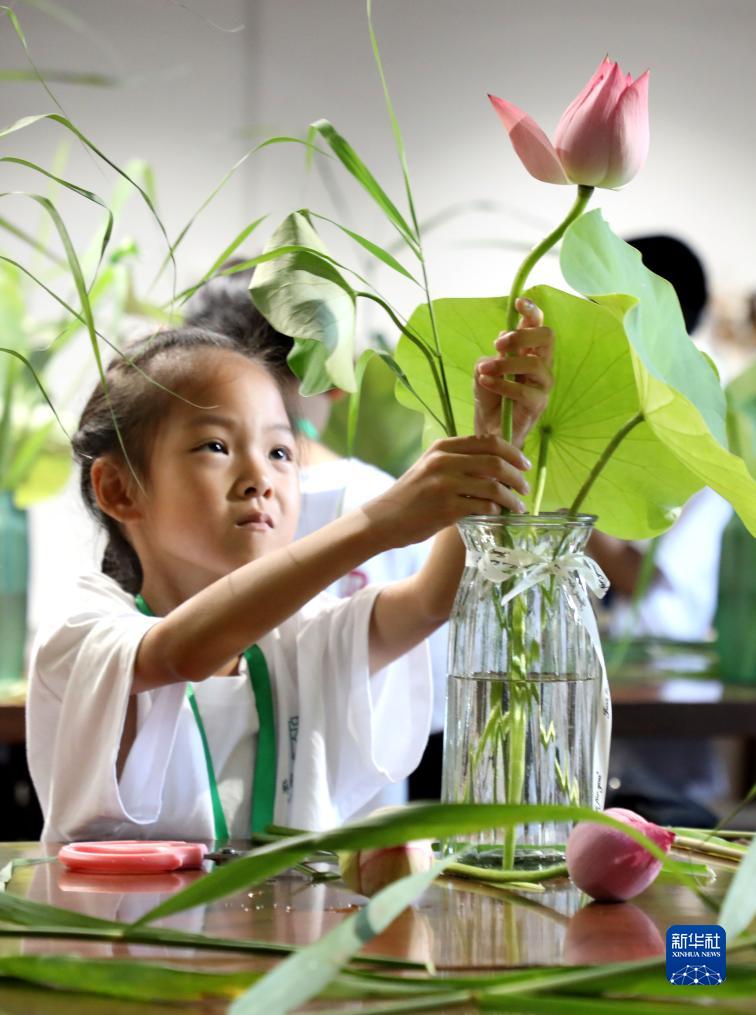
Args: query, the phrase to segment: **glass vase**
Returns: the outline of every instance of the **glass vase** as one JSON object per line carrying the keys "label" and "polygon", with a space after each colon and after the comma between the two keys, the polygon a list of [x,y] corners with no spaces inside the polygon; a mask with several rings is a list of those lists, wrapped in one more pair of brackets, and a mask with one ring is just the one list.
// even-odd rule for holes
{"label": "glass vase", "polygon": [[[568,517],[559,513],[534,516],[469,516],[458,525],[466,548],[466,564],[451,616],[442,795],[444,802],[519,804],[569,804],[600,808],[603,804],[609,741],[610,707],[601,647],[587,586],[602,594],[607,586],[603,574],[583,552],[595,518],[591,516]],[[479,866],[540,867],[561,861],[570,821],[549,821],[487,831],[468,837],[464,862]]]}

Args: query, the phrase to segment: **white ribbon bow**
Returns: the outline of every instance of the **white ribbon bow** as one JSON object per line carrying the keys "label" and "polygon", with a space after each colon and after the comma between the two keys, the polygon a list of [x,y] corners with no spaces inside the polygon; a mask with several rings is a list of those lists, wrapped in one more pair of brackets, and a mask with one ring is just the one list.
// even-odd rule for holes
{"label": "white ribbon bow", "polygon": [[597,597],[603,598],[609,587],[609,581],[599,565],[590,557],[581,553],[565,554],[554,559],[547,558],[524,549],[492,547],[481,554],[476,551],[468,551],[466,564],[476,566],[483,578],[490,582],[499,583],[520,575],[520,580],[502,596],[502,606],[528,589],[553,577],[568,582],[571,587],[585,583]]}

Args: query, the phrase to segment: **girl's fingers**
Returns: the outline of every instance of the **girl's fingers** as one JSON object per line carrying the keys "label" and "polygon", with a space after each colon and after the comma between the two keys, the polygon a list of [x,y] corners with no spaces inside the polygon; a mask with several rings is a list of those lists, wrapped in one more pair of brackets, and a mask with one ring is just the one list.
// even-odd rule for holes
{"label": "girl's fingers", "polygon": [[549,328],[541,327],[542,328],[502,332],[494,342],[494,347],[499,354],[514,354],[530,352],[544,359],[547,363],[551,362],[553,352],[554,338],[553,332]]}
{"label": "girl's fingers", "polygon": [[461,482],[460,491],[458,495],[465,513],[470,513],[470,501],[479,501],[485,504],[494,505],[497,511],[483,510],[478,513],[500,513],[501,509],[523,513],[526,509],[523,503],[512,489],[492,479],[472,477],[460,477]]}
{"label": "girl's fingers", "polygon": [[452,455],[470,455],[495,456],[509,463],[519,470],[527,470],[531,468],[532,464],[519,449],[498,434],[489,434],[484,436],[449,437],[437,440],[428,450],[427,454],[438,454],[442,456],[438,460],[441,466],[443,462],[443,454]]}
{"label": "girl's fingers", "polygon": [[543,314],[539,307],[529,299],[524,297],[519,297],[515,302],[515,308],[521,315],[521,319],[518,325],[518,329],[523,328],[540,328],[543,323]]}
{"label": "girl's fingers", "polygon": [[530,487],[521,469],[493,455],[450,455],[448,462],[450,470],[464,482],[467,477],[479,479],[514,488],[526,496],[530,491]]}
{"label": "girl's fingers", "polygon": [[480,382],[486,389],[504,397],[509,398],[529,409],[541,408],[546,402],[548,389],[535,386],[531,384],[519,383],[503,376],[497,378],[481,377]]}
{"label": "girl's fingers", "polygon": [[496,357],[488,359],[479,360],[477,365],[479,378],[483,384],[492,379],[515,376],[519,378],[527,378],[534,385],[545,391],[549,391],[553,385],[553,378],[547,363],[542,359],[536,356],[507,356],[506,358]]}

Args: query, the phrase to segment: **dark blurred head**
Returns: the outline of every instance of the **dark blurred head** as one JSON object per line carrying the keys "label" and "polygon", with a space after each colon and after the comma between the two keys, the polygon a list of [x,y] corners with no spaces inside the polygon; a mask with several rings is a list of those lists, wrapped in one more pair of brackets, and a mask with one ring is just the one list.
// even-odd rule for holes
{"label": "dark blurred head", "polygon": [[691,335],[698,324],[708,299],[707,283],[702,263],[692,249],[683,241],[667,235],[650,235],[629,239],[625,241],[640,252],[643,263],[650,270],[670,282],[675,290],[682,309],[687,332]]}
{"label": "dark blurred head", "polygon": [[[241,345],[247,353],[262,353],[284,381],[294,379],[287,365],[287,356],[293,346],[293,340],[275,330],[255,307],[250,296],[249,287],[254,269],[249,268],[229,274],[215,276],[203,285],[187,303],[184,323],[188,325],[205,329],[224,335]],[[246,262],[241,259],[233,259],[224,263],[221,270],[226,271]]]}

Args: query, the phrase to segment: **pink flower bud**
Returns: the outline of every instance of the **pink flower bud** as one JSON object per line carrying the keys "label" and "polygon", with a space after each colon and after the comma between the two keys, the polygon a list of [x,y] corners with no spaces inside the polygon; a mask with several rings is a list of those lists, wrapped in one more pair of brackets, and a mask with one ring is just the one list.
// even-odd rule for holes
{"label": "pink flower bud", "polygon": [[513,146],[528,172],[539,180],[559,184],[573,183],[606,188],[618,188],[633,178],[645,162],[649,145],[648,93],[649,73],[645,72],[633,82],[632,75],[624,75],[617,64],[605,57],[595,73],[562,115],[556,130],[554,145],[532,118],[512,104],[494,96],[489,97],[509,134]]}
{"label": "pink flower bud", "polygon": [[354,891],[366,896],[371,896],[393,882],[407,875],[421,873],[430,869],[434,861],[430,840],[421,840],[393,847],[385,847],[354,852],[339,853],[340,874],[346,885]]}
{"label": "pink flower bud", "polygon": [[[566,857],[569,875],[577,887],[598,901],[625,901],[639,894],[654,881],[663,865],[641,845],[621,831],[589,821],[581,821],[572,829],[567,842]],[[668,853],[675,838],[674,833],[647,821],[632,811],[620,808],[610,808],[603,813],[631,825]]]}

